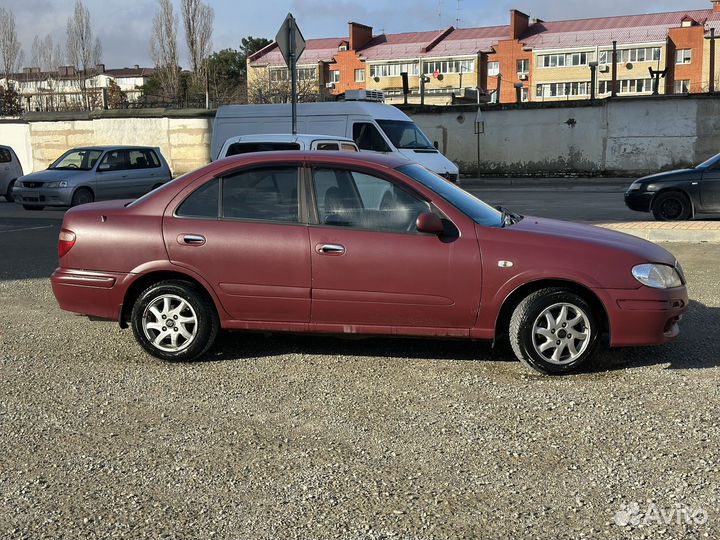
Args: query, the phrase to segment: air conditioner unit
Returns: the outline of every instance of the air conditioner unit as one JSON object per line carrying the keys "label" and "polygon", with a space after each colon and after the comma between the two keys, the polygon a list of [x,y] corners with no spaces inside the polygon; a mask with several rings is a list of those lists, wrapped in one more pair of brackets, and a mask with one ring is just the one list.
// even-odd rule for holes
{"label": "air conditioner unit", "polygon": [[326,88],[331,89],[335,88],[335,83],[333,82],[329,82],[325,84],[325,86]]}
{"label": "air conditioner unit", "polygon": [[345,92],[345,101],[359,101],[384,102],[384,93],[379,90],[349,90]]}
{"label": "air conditioner unit", "polygon": [[609,67],[608,65],[604,65],[599,67],[599,72],[604,73],[610,72],[609,71]]}
{"label": "air conditioner unit", "polygon": [[522,81],[528,80],[528,74],[526,73],[518,73],[518,79]]}

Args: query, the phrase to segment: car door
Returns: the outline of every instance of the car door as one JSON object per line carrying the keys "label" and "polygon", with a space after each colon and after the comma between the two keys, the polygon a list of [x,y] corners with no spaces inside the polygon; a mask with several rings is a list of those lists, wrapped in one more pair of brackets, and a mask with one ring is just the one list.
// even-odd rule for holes
{"label": "car door", "polygon": [[163,183],[165,179],[161,174],[160,164],[159,160],[153,151],[148,149],[133,149],[128,152],[129,160],[129,167],[127,179],[129,184],[127,184],[129,196],[135,197],[139,197],[147,193],[159,184]]}
{"label": "car door", "polygon": [[392,179],[354,169],[316,167],[311,171],[317,224],[310,226],[310,241],[312,248],[312,323],[323,324],[469,329],[474,324],[478,309],[481,285],[480,255],[474,227],[470,219],[458,214],[445,222],[450,232],[444,237],[420,233],[415,228],[416,217],[423,212],[433,211],[446,217],[450,216]]}
{"label": "car door", "polygon": [[310,245],[307,225],[300,222],[298,199],[298,165],[252,169],[230,174],[193,187],[192,193],[181,193],[182,203],[171,204],[165,214],[163,226],[167,250],[172,263],[191,269],[211,284],[226,311],[236,321],[278,321],[293,323],[308,323],[310,318]]}
{"label": "car door", "polygon": [[700,185],[701,202],[703,209],[710,211],[720,211],[720,162],[710,167],[703,173]]}
{"label": "car door", "polygon": [[96,173],[93,183],[93,187],[95,194],[95,200],[125,199],[134,197],[132,190],[128,187],[131,183],[129,165],[129,151],[125,149],[108,150],[100,160],[97,166]]}

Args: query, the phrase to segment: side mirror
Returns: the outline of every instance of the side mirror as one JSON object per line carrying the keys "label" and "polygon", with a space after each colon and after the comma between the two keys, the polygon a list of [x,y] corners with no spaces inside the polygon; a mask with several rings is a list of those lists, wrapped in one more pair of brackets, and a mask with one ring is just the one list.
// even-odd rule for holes
{"label": "side mirror", "polygon": [[97,171],[100,172],[105,171],[109,171],[110,169],[110,164],[106,163],[105,163],[98,165]]}
{"label": "side mirror", "polygon": [[433,144],[434,148],[437,150],[439,150],[439,145],[438,141],[434,141]]}
{"label": "side mirror", "polygon": [[425,212],[418,216],[416,223],[416,227],[419,232],[439,235],[444,232],[444,226],[442,221],[436,214],[429,212]]}

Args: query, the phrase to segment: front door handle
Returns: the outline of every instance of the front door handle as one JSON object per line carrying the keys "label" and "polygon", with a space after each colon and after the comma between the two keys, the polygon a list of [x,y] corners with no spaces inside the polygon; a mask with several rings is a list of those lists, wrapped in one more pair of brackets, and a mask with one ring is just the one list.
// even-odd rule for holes
{"label": "front door handle", "polygon": [[206,241],[205,237],[201,235],[191,234],[183,234],[178,237],[178,242],[181,244],[196,246],[204,245]]}
{"label": "front door handle", "polygon": [[316,248],[317,253],[323,255],[343,255],[346,251],[345,247],[341,245],[331,244],[318,244]]}

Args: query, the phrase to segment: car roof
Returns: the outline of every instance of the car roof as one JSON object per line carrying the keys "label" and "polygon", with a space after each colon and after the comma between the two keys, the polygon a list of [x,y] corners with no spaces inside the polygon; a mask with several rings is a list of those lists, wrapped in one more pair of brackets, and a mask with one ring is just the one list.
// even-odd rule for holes
{"label": "car roof", "polygon": [[228,165],[238,166],[279,163],[291,161],[307,161],[317,163],[360,165],[366,163],[378,165],[389,168],[393,168],[414,163],[406,158],[392,154],[388,155],[382,154],[350,152],[320,152],[303,150],[305,151],[275,151],[246,153],[225,158],[214,163],[222,163],[224,168]]}
{"label": "car roof", "polygon": [[103,151],[125,149],[156,149],[157,147],[146,146],[130,145],[96,145],[92,146],[81,146],[70,149],[68,151],[77,150],[96,150]]}
{"label": "car roof", "polygon": [[315,134],[254,134],[252,135],[243,135],[231,137],[226,140],[225,144],[236,142],[293,142],[297,141],[312,142],[320,140],[337,141],[341,142],[354,143],[352,139],[345,137],[331,135]]}

